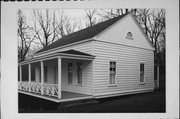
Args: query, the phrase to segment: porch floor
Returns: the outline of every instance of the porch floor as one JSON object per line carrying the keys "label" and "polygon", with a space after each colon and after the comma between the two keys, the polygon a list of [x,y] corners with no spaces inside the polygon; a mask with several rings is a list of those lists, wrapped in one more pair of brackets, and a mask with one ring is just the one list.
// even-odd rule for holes
{"label": "porch floor", "polygon": [[76,98],[83,97],[92,96],[90,95],[89,95],[78,93],[71,92],[65,91],[60,92],[62,93],[62,99]]}
{"label": "porch floor", "polygon": [[79,93],[70,92],[66,91],[62,91],[61,94],[62,94],[62,98],[61,99],[57,99],[57,98],[44,95],[42,95],[34,93],[31,92],[31,93],[23,91],[19,91],[19,93],[21,93],[29,95],[36,97],[38,97],[44,99],[45,99],[56,102],[64,102],[69,101],[80,100],[85,99],[92,98],[92,95],[88,95]]}

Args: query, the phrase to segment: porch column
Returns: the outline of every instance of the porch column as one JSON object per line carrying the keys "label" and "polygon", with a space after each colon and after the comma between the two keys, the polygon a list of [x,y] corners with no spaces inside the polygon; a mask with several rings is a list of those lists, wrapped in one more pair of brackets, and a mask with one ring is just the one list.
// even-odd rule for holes
{"label": "porch column", "polygon": [[20,75],[19,73],[20,77],[20,91],[22,88],[21,84],[22,82],[22,66],[20,64],[19,68],[20,66]]}
{"label": "porch column", "polygon": [[31,83],[31,64],[28,64],[29,72],[29,93],[31,90],[31,85],[30,87]]}
{"label": "porch column", "polygon": [[43,95],[43,90],[44,78],[44,65],[42,60],[41,63],[41,95]]}
{"label": "porch column", "polygon": [[58,57],[58,99],[61,99],[61,57]]}

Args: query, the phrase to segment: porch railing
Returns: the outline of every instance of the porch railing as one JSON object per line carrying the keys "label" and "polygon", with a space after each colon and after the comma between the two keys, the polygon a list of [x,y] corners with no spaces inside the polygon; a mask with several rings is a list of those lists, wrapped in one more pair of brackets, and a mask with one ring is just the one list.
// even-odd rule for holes
{"label": "porch railing", "polygon": [[43,85],[43,89],[44,93],[43,91],[44,95],[46,95],[56,97],[58,97],[58,85],[56,84],[45,84]]}
{"label": "porch railing", "polygon": [[[18,88],[19,90],[32,93],[38,94],[42,95],[41,94],[48,96],[57,98],[58,96],[58,85],[56,84],[48,84],[44,83],[42,86],[41,83],[35,82],[21,81],[23,82],[18,82]],[[42,89],[44,90],[41,90]]]}

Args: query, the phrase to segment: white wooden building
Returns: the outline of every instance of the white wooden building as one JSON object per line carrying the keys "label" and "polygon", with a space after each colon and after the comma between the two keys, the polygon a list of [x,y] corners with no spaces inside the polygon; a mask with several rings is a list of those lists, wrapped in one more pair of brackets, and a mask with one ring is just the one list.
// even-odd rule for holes
{"label": "white wooden building", "polygon": [[154,48],[147,37],[143,32],[133,15],[130,13],[117,17],[73,33],[62,38],[52,44],[37,52],[34,58],[23,61],[18,63],[19,79],[18,83],[19,93],[25,94],[51,100],[57,102],[88,98],[100,98],[114,96],[146,92],[154,90]]}

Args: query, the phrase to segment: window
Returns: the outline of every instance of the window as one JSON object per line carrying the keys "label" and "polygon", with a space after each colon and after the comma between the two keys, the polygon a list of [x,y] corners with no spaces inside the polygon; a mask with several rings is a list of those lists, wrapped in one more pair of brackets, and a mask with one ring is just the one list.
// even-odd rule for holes
{"label": "window", "polygon": [[73,79],[73,67],[72,63],[68,63],[68,84],[72,84],[73,82],[72,77]]}
{"label": "window", "polygon": [[77,82],[78,84],[82,84],[82,62],[77,62],[77,75],[78,79]]}
{"label": "window", "polygon": [[126,36],[127,39],[132,39],[133,41],[133,36],[131,32],[128,32]]}
{"label": "window", "polygon": [[116,72],[116,62],[110,62],[109,75],[109,84],[115,84],[115,80]]}
{"label": "window", "polygon": [[140,65],[140,83],[144,83],[145,82],[144,77],[145,77],[144,74],[145,76],[144,71],[144,64],[142,62]]}

